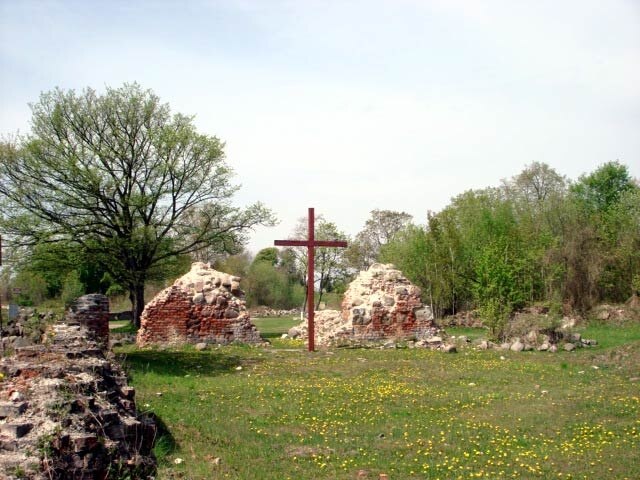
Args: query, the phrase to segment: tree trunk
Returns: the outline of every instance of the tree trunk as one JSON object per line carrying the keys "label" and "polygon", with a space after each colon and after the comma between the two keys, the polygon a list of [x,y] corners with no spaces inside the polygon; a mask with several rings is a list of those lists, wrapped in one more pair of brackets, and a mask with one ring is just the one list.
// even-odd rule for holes
{"label": "tree trunk", "polygon": [[132,306],[133,324],[135,325],[136,329],[140,327],[141,316],[145,306],[144,294],[145,286],[143,282],[141,283],[130,286],[129,291],[129,295]]}

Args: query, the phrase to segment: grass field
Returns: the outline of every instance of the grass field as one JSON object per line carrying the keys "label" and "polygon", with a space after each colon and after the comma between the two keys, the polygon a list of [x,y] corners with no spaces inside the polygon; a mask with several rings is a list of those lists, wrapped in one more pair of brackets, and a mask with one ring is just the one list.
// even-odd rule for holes
{"label": "grass field", "polygon": [[[271,348],[228,346],[199,352],[189,347],[173,350],[136,350],[132,345],[120,349],[136,389],[138,408],[154,412],[166,428],[155,449],[160,461],[159,479],[353,479],[363,470],[371,480],[383,472],[391,479],[424,478],[455,479],[477,478],[640,479],[640,326],[610,327],[601,325],[588,328],[582,336],[599,339],[600,346],[575,352],[549,353],[462,350],[458,355],[420,350],[340,349],[307,353],[300,342],[277,339],[292,325],[292,320],[268,319],[256,322],[273,339]],[[478,333],[450,329],[451,334]]]}
{"label": "grass field", "polygon": [[287,333],[289,329],[301,323],[299,317],[280,317],[278,318],[252,318],[252,321],[256,326],[260,332],[261,336],[268,339],[279,338],[283,333]]}

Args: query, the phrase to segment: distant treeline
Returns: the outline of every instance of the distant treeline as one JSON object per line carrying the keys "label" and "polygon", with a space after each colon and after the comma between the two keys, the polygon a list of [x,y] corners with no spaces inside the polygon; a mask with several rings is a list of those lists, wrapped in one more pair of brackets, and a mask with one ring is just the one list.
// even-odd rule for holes
{"label": "distant treeline", "polygon": [[455,197],[447,207],[436,213],[430,212],[425,226],[409,225],[399,230],[380,252],[379,260],[394,263],[413,281],[423,288],[423,298],[432,305],[436,315],[451,314],[464,309],[478,309],[497,334],[513,310],[541,301],[558,310],[584,312],[598,302],[623,302],[638,294],[640,287],[640,188],[624,164],[610,162],[572,182],[544,163],[534,163],[499,187],[467,191]]}
{"label": "distant treeline", "polygon": [[[457,196],[441,212],[428,212],[426,224],[418,226],[406,212],[373,210],[362,231],[350,239],[337,226],[320,215],[316,227],[316,238],[348,240],[348,249],[320,248],[316,249],[316,285],[318,305],[323,299],[322,293],[341,294],[355,274],[376,262],[394,263],[409,279],[422,288],[424,301],[431,305],[436,317],[476,309],[498,337],[509,316],[522,307],[538,303],[545,304],[559,318],[561,314],[585,312],[598,303],[636,301],[640,290],[640,187],[624,164],[609,162],[572,182],[544,163],[534,163],[498,187],[467,191]],[[67,303],[84,291],[126,294],[127,288],[90,254],[70,240],[41,244],[14,253],[14,269],[2,271],[1,282],[5,297],[13,291],[14,301],[24,304],[38,304],[47,298],[60,297]],[[290,308],[304,305],[306,281],[306,252],[299,248],[265,248],[253,257],[245,251],[235,255],[222,254],[215,246],[187,255],[176,255],[149,273],[147,280],[165,285],[188,269],[192,260],[211,261],[216,268],[242,277],[249,306],[265,305],[277,308]],[[292,233],[292,238],[306,238],[306,222],[302,218]]]}

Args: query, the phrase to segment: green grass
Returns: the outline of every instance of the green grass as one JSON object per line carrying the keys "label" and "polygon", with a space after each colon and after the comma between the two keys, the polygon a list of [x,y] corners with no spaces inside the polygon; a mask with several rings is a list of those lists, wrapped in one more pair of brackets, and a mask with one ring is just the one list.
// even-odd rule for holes
{"label": "green grass", "polygon": [[[601,346],[569,353],[481,351],[466,350],[454,355],[424,350],[340,349],[307,353],[300,342],[274,340],[274,346],[294,349],[229,346],[197,352],[191,346],[175,350],[137,350],[131,345],[120,349],[137,392],[138,408],[151,410],[167,428],[156,450],[160,459],[159,479],[353,479],[364,469],[372,479],[385,472],[391,479],[528,478],[640,478],[640,386],[638,366],[640,359],[640,331],[637,327],[613,328],[591,326],[582,335],[597,338]],[[275,336],[289,328],[291,320],[262,319],[261,329]]]}
{"label": "green grass", "polygon": [[262,337],[268,339],[279,338],[283,333],[287,333],[290,328],[299,324],[300,322],[299,317],[267,317],[265,318],[253,318],[251,319],[258,329]]}
{"label": "green grass", "polygon": [[116,333],[135,334],[137,331],[136,327],[128,320],[113,320],[109,322],[110,329],[110,333]]}
{"label": "green grass", "polygon": [[448,334],[446,335],[459,337],[460,336],[465,336],[471,341],[482,338],[487,338],[489,334],[489,330],[485,328],[459,327],[447,327],[443,329]]}
{"label": "green grass", "polygon": [[640,340],[640,323],[632,323],[621,327],[600,322],[594,322],[585,328],[577,330],[582,334],[582,338],[596,339],[602,348],[609,348],[633,342]]}

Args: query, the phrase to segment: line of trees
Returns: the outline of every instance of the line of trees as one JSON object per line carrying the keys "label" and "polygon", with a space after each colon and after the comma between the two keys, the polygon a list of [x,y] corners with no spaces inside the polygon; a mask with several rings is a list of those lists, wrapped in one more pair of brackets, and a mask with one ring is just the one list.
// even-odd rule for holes
{"label": "line of trees", "polygon": [[637,297],[640,287],[640,186],[630,175],[627,167],[619,162],[609,162],[572,183],[545,163],[533,163],[497,188],[467,191],[456,197],[440,212],[428,214],[427,224],[423,226],[409,225],[399,231],[381,251],[381,261],[395,263],[406,275],[423,288],[423,294],[437,315],[454,314],[459,310],[478,309],[498,337],[510,314],[516,309],[537,302],[546,302],[558,309],[584,312],[600,301],[621,302]]}
{"label": "line of trees", "polygon": [[[24,302],[37,302],[47,297],[62,297],[66,302],[86,290],[129,294],[136,324],[144,306],[144,288],[147,282],[173,278],[187,269],[192,260],[217,260],[217,268],[242,276],[250,304],[287,308],[304,305],[307,260],[305,248],[263,249],[253,260],[242,250],[252,226],[274,224],[273,214],[259,203],[242,209],[230,203],[237,188],[231,183],[232,173],[224,158],[224,144],[215,137],[197,133],[191,117],[172,113],[153,92],[132,84],[98,94],[89,88],[80,93],[58,89],[43,94],[33,106],[32,132],[0,142],[0,233],[9,244],[14,286],[19,287]],[[423,296],[438,316],[477,308],[498,336],[512,311],[529,304],[545,301],[559,310],[584,312],[598,302],[636,300],[640,289],[640,188],[625,165],[611,161],[572,182],[544,163],[534,163],[498,187],[463,192],[440,212],[428,212],[426,225],[415,225],[408,213],[374,209],[362,230],[351,240],[333,223],[320,216],[316,225],[316,239],[349,241],[349,249],[317,248],[316,255],[318,305],[326,292],[342,292],[352,275],[378,261],[394,263],[423,290]],[[292,238],[307,238],[306,221],[302,219],[292,233]],[[9,283],[6,269],[1,272],[2,289]]]}

